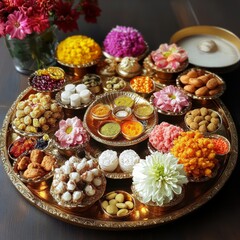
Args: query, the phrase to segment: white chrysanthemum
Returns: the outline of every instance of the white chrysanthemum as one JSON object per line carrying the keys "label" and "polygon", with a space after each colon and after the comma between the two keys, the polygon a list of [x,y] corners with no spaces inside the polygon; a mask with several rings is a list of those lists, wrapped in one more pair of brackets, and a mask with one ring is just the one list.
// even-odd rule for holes
{"label": "white chrysanthemum", "polygon": [[188,180],[182,164],[178,164],[178,160],[170,153],[166,154],[158,152],[154,152],[154,153],[146,157],[146,160],[142,160],[134,166],[132,174],[133,176],[133,185],[136,191],[141,198],[142,203],[147,203],[151,201],[155,203],[160,206],[168,203],[173,200],[174,196],[182,193],[183,184],[187,184]]}

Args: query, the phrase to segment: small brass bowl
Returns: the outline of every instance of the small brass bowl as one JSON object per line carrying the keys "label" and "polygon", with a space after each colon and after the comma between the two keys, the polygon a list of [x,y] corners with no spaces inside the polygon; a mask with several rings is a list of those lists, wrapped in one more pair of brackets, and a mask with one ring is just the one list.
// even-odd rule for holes
{"label": "small brass bowl", "polygon": [[103,84],[103,88],[105,92],[114,91],[122,91],[127,87],[127,83],[126,82],[123,78],[114,76],[110,76],[112,77],[109,77],[105,80]]}
{"label": "small brass bowl", "polygon": [[129,96],[125,95],[121,95],[117,97],[114,100],[114,106],[123,106],[132,108],[134,105],[134,100]]}
{"label": "small brass bowl", "polygon": [[152,105],[143,103],[144,104],[138,104],[134,106],[134,111],[133,111],[135,116],[139,119],[144,120],[148,119],[153,115],[154,111],[154,107]]}
{"label": "small brass bowl", "polygon": [[109,120],[105,120],[107,121],[103,121],[99,126],[98,130],[98,134],[103,138],[109,139],[113,139],[117,138],[121,131],[121,127],[119,123],[115,121]]}
{"label": "small brass bowl", "polygon": [[132,113],[132,109],[129,107],[122,106],[118,106],[114,108],[113,107],[112,114],[116,119],[121,121],[126,119],[130,117]]}
{"label": "small brass bowl", "polygon": [[92,117],[93,118],[97,120],[104,120],[108,118],[110,116],[111,110],[110,106],[107,104],[99,103],[92,107],[91,111]]}
{"label": "small brass bowl", "polygon": [[[144,131],[144,127],[142,123],[140,121],[132,120],[126,120],[128,121],[124,121],[121,125],[121,131],[125,139],[126,138],[128,140],[133,140],[141,136]],[[130,133],[131,131],[131,135]]]}
{"label": "small brass bowl", "polygon": [[134,210],[135,206],[135,201],[131,194],[127,192],[120,190],[116,190],[106,194],[101,198],[99,202],[100,202],[101,208],[104,213],[111,218],[120,219],[128,217]]}
{"label": "small brass bowl", "polygon": [[[130,80],[130,88],[131,90],[144,98],[146,98],[150,97],[153,92],[154,92],[156,88],[155,83],[149,76],[136,76]],[[138,86],[142,84],[143,85],[148,85],[150,84],[152,86],[150,90],[146,91],[141,91],[143,90],[138,89],[135,87],[135,83],[137,83]],[[141,79],[145,79],[145,81],[143,80]]]}

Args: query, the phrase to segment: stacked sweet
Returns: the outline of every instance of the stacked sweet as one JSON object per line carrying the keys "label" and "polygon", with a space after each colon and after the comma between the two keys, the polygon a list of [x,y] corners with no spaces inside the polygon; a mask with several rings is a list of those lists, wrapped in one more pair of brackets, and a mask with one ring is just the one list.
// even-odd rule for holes
{"label": "stacked sweet", "polygon": [[61,92],[61,101],[64,105],[68,105],[72,107],[80,107],[81,105],[88,104],[91,100],[92,94],[85,84],[76,84],[78,85],[72,84],[71,83],[66,85],[65,86],[64,91]]}
{"label": "stacked sweet", "polygon": [[117,26],[111,30],[107,35],[103,43],[104,49],[105,52],[110,55],[114,57],[120,58],[127,57],[137,57],[141,55],[147,50],[147,46],[141,33],[137,30],[131,27],[121,26]]}
{"label": "stacked sweet", "polygon": [[80,159],[76,157],[72,156],[59,168],[56,168],[54,175],[50,192],[55,199],[60,205],[72,207],[81,206],[85,206],[90,205],[99,199],[103,194],[105,190],[106,182],[105,178],[101,170],[98,169],[98,163],[91,159],[89,160],[85,158]]}
{"label": "stacked sweet", "polygon": [[60,147],[65,148],[80,146],[84,145],[85,144],[89,141],[89,136],[86,130],[83,126],[83,125],[82,121],[76,116],[72,118],[68,118],[65,120],[61,120],[59,123],[59,128],[55,133],[55,135],[60,146]]}

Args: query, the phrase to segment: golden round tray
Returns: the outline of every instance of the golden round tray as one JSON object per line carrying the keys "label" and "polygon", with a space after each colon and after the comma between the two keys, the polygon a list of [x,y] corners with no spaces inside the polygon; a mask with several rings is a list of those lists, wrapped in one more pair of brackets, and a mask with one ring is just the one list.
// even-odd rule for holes
{"label": "golden round tray", "polygon": [[[234,170],[237,161],[238,151],[238,138],[236,128],[231,116],[228,110],[223,103],[218,98],[210,101],[205,101],[193,100],[193,107],[196,108],[203,105],[209,108],[214,109],[221,113],[223,120],[222,126],[217,133],[228,138],[231,144],[231,150],[227,155],[219,156],[220,165],[216,176],[208,181],[199,183],[191,182],[186,185],[186,190],[184,198],[179,204],[163,209],[157,206],[148,206],[135,199],[136,205],[134,211],[126,218],[119,220],[112,219],[105,215],[98,201],[88,208],[66,208],[59,205],[54,200],[50,193],[51,183],[52,179],[40,183],[36,185],[22,182],[13,169],[13,160],[8,155],[8,147],[17,135],[11,128],[12,115],[18,102],[33,91],[30,87],[23,91],[12,105],[6,115],[3,124],[0,137],[1,145],[1,158],[3,162],[3,166],[8,176],[12,183],[24,198],[29,201],[32,205],[51,216],[80,227],[84,227],[93,229],[114,230],[123,230],[142,229],[165,224],[180,218],[192,212],[205,204],[219,192],[226,182]],[[122,190],[132,194],[131,187],[131,179],[107,179],[107,184],[105,194],[115,190]],[[172,124],[177,124],[184,127],[184,116],[171,117],[164,115],[160,115],[160,121],[171,121]],[[130,147],[136,149],[137,152],[144,151],[148,154],[147,144],[147,140],[142,142]],[[97,146],[108,147],[103,144],[91,139]],[[78,116],[82,118],[83,113],[78,112]],[[89,147],[94,149],[94,144],[91,143]],[[55,153],[56,149],[50,150]]]}

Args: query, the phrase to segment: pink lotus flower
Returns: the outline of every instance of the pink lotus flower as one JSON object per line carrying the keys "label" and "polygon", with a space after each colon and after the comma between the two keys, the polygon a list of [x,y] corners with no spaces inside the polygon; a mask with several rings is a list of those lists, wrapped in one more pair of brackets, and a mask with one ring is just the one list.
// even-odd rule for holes
{"label": "pink lotus flower", "polygon": [[89,136],[87,133],[86,129],[84,128],[81,120],[75,116],[76,117],[65,119],[67,120],[61,120],[59,123],[59,130],[56,131],[55,135],[57,138],[57,139],[62,147],[74,147],[80,145],[82,145],[89,141]]}
{"label": "pink lotus flower", "polygon": [[173,44],[169,45],[165,43],[166,44],[161,44],[157,50],[153,51],[152,50],[151,56],[154,63],[158,68],[165,69],[171,69],[175,70],[179,68],[183,62],[187,60],[188,57],[186,52],[183,48],[179,47],[175,44]]}
{"label": "pink lotus flower", "polygon": [[154,96],[153,102],[154,106],[155,106],[161,110],[166,112],[168,111],[176,113],[180,112],[183,108],[189,106],[189,103],[188,98],[185,93],[176,87],[172,85],[170,85],[163,88],[163,89],[158,91],[153,94]]}
{"label": "pink lotus flower", "polygon": [[27,34],[31,34],[31,28],[30,28],[28,23],[28,19],[23,13],[18,11],[14,11],[13,13],[8,16],[8,20],[6,23],[6,34],[8,34],[12,36],[12,38],[24,39]]}

